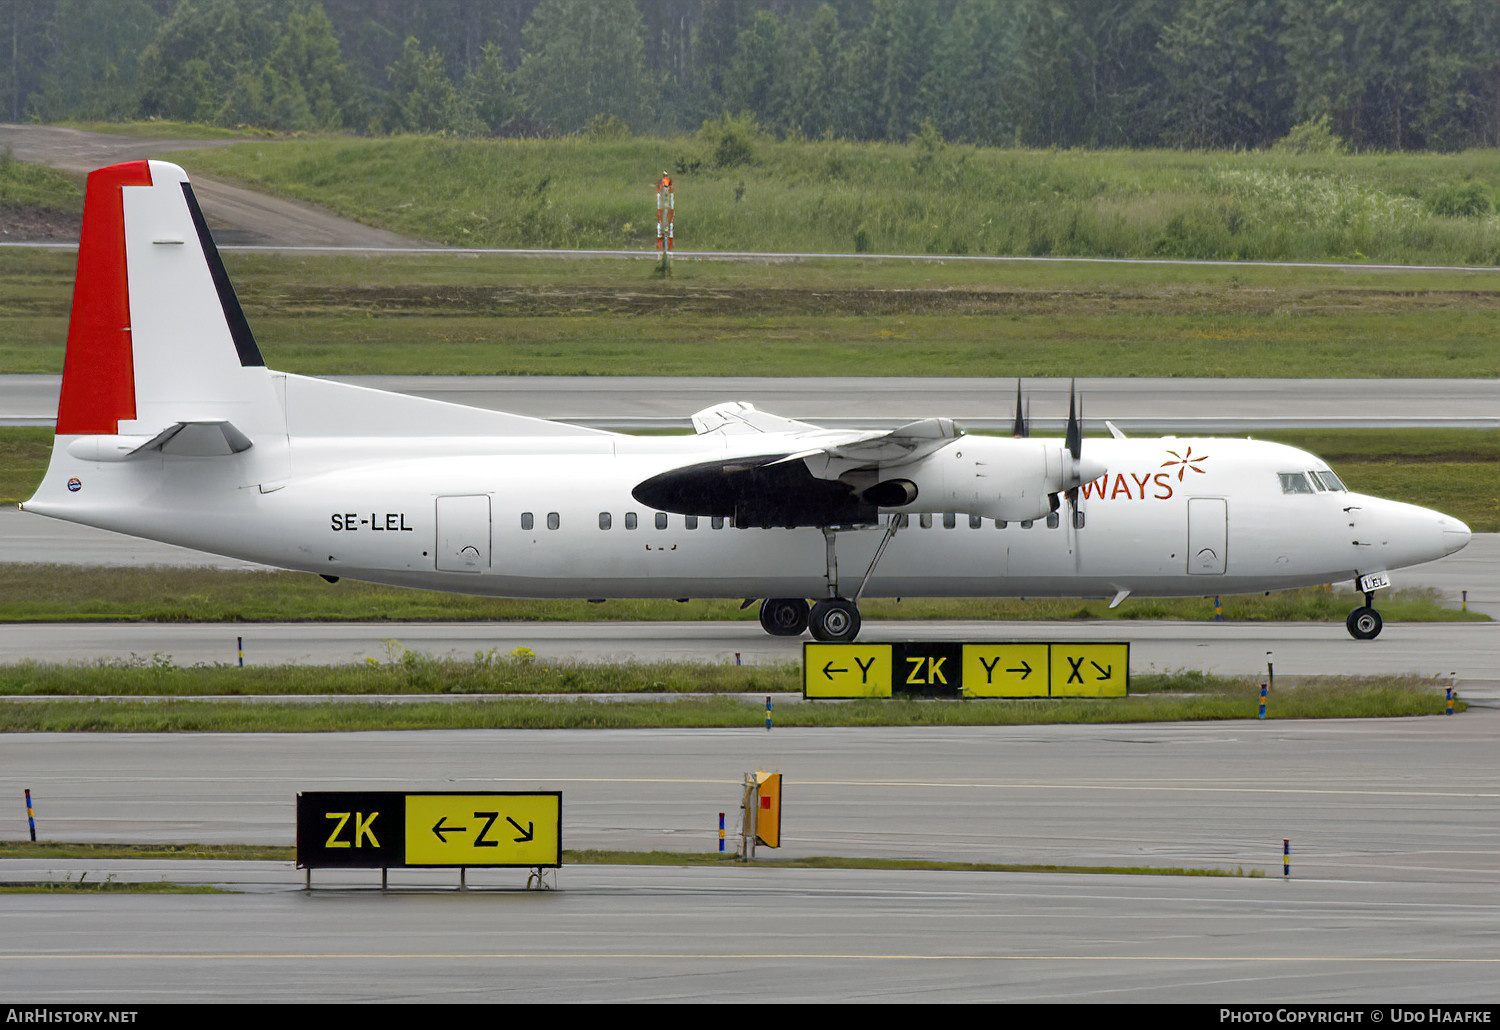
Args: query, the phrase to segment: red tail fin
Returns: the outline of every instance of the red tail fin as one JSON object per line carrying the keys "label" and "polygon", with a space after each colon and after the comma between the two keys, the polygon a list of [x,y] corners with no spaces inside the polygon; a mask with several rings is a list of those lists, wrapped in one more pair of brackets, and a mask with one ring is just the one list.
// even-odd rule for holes
{"label": "red tail fin", "polygon": [[119,420],[135,419],[135,383],[131,342],[122,187],[152,185],[148,161],[139,161],[101,168],[88,176],[78,262],[56,430],[59,435],[116,434]]}

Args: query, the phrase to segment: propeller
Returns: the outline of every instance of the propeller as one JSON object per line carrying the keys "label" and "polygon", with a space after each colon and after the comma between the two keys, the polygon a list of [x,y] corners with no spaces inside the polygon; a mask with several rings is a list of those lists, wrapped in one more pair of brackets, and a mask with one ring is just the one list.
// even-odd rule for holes
{"label": "propeller", "polygon": [[1081,562],[1079,532],[1082,515],[1080,504],[1080,493],[1082,485],[1082,476],[1086,474],[1081,463],[1083,413],[1083,402],[1081,397],[1076,397],[1076,380],[1070,382],[1070,409],[1066,435],[1066,446],[1072,458],[1075,472],[1075,485],[1066,490],[1069,511],[1067,531],[1071,550],[1075,560],[1075,572],[1079,569]]}
{"label": "propeller", "polygon": [[[1013,438],[1029,438],[1029,420],[1023,412],[1022,403],[1022,382],[1018,377],[1017,386],[1016,405],[1013,428]],[[1029,397],[1026,404],[1029,410]]]}

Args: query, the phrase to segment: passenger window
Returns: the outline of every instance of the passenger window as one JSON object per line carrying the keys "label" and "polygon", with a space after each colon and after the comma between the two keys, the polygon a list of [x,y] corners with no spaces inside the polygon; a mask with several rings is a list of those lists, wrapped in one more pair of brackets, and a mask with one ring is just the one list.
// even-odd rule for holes
{"label": "passenger window", "polygon": [[948,529],[953,529],[956,525],[956,514],[951,512],[943,514],[943,528]]}
{"label": "passenger window", "polygon": [[1007,528],[1008,524],[1007,520],[996,520],[996,528],[1002,530]]}
{"label": "passenger window", "polygon": [[1085,512],[1080,509],[1074,511],[1073,516],[1073,524],[1075,529],[1083,529],[1085,525]]}
{"label": "passenger window", "polygon": [[533,513],[529,512],[525,512],[521,514],[520,522],[521,528],[525,531],[529,531],[533,529],[534,522]]}
{"label": "passenger window", "polygon": [[560,517],[558,512],[553,512],[548,514],[547,519],[547,526],[549,530],[558,530],[560,523]]}
{"label": "passenger window", "polygon": [[689,515],[685,517],[684,523],[687,530],[696,530],[698,527],[698,517],[694,515]]}
{"label": "passenger window", "polygon": [[668,515],[662,511],[655,514],[655,527],[659,530],[664,530],[668,528]]}
{"label": "passenger window", "polygon": [[598,518],[598,525],[601,530],[610,530],[612,523],[612,517],[610,513],[606,512],[600,512]]}
{"label": "passenger window", "polygon": [[1279,473],[1282,492],[1286,494],[1309,494],[1313,492],[1305,477],[1302,473]]}
{"label": "passenger window", "polygon": [[924,513],[919,516],[919,524],[922,529],[932,529],[933,521],[931,513]]}
{"label": "passenger window", "polygon": [[722,529],[724,525],[724,517],[720,516],[715,516],[711,518],[711,528],[715,530]]}
{"label": "passenger window", "polygon": [[1054,511],[1049,513],[1046,518],[1046,526],[1050,529],[1059,529],[1060,521],[1058,512]]}
{"label": "passenger window", "polygon": [[982,522],[982,517],[977,515],[969,515],[969,527],[972,529],[977,529],[981,528]]}
{"label": "passenger window", "polygon": [[638,524],[637,519],[637,514],[634,512],[627,512],[625,515],[625,530],[635,530]]}
{"label": "passenger window", "polygon": [[1024,520],[1020,522],[1020,527],[1023,529],[1028,529],[1032,528],[1033,524],[1033,520]]}

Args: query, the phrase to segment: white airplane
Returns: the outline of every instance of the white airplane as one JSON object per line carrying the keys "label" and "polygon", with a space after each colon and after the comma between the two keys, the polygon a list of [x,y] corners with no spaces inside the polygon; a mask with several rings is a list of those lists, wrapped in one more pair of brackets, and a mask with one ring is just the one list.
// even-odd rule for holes
{"label": "white airplane", "polygon": [[639,438],[270,371],[264,364],[187,180],[175,164],[142,161],[101,168],[89,177],[55,443],[47,474],[26,511],[288,569],[395,585],[509,597],[762,599],[761,623],[769,633],[850,641],[861,628],[857,603],[866,596],[1104,596],[1198,596],[1252,592],[1356,580],[1366,602],[1348,616],[1349,633],[1368,640],[1382,629],[1371,597],[1395,569],[1441,558],[1468,543],[1469,527],[1436,511],[1349,492],[1323,460],[1293,447],[1249,440],[1154,438],[1091,440],[1085,455],[1079,416],[1071,411],[1065,441],[1030,438],[1019,408],[1012,438],[968,436],[949,419],[924,419],[890,431],[829,430],[729,402],[694,415],[695,436]]}

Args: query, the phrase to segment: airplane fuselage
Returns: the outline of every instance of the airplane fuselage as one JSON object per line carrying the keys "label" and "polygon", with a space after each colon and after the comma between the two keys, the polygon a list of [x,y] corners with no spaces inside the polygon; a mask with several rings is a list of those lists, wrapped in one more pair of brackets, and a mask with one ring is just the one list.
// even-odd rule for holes
{"label": "airplane fuselage", "polygon": [[[130,466],[101,464],[55,507],[39,496],[27,508],[106,528],[284,568],[368,581],[493,596],[532,597],[820,597],[828,593],[825,534],[818,528],[740,528],[728,517],[690,516],[646,508],[632,496],[633,487],[655,474],[722,449],[718,440],[602,436],[581,441],[506,438],[416,442],[410,455],[362,460],[356,442],[332,439],[255,449],[232,457],[163,458],[162,476],[143,479]],[[924,508],[923,501],[883,511],[877,523],[837,534],[837,594],[855,595],[892,516],[906,515],[861,593],[865,596],[1184,596],[1262,591],[1341,581],[1442,557],[1469,539],[1462,524],[1427,509],[1324,487],[1325,462],[1293,448],[1243,439],[1091,439],[1090,450],[1112,471],[1082,488],[1076,529],[1066,507],[1042,519],[1006,521]],[[88,495],[112,474],[120,479],[99,492],[110,502],[92,511]],[[148,487],[127,501],[133,482]]]}

